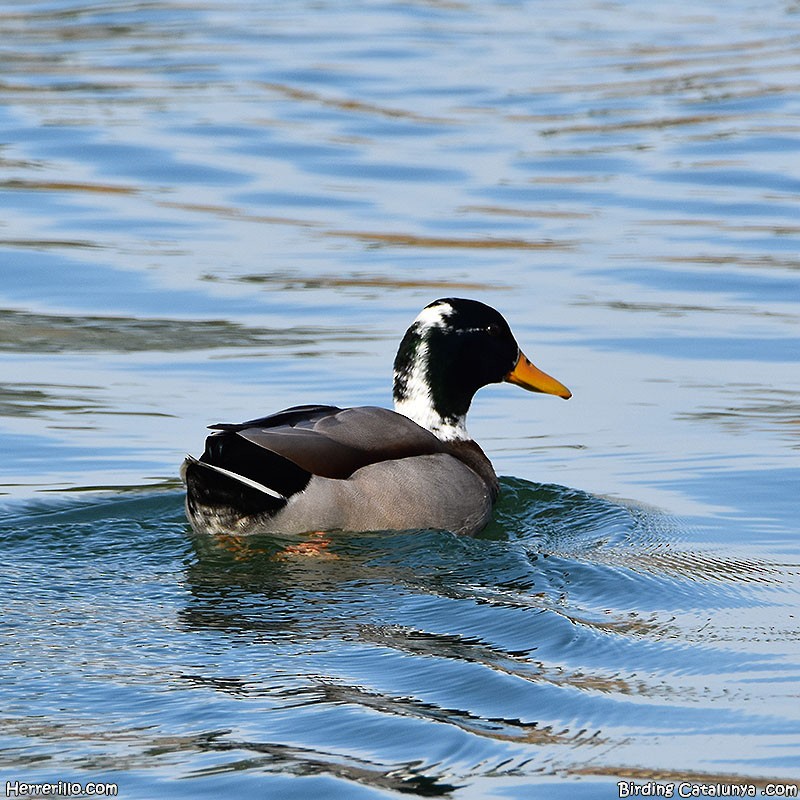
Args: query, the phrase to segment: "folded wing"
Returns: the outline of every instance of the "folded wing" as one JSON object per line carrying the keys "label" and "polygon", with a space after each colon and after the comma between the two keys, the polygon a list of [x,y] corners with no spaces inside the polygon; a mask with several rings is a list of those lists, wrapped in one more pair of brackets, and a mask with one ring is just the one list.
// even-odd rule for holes
{"label": "folded wing", "polygon": [[263,501],[272,509],[277,509],[290,497],[306,488],[312,476],[345,479],[364,466],[385,461],[444,452],[444,446],[438,438],[405,417],[387,409],[376,407],[341,408],[315,405],[294,407],[270,416],[235,424],[224,423],[211,426],[214,431],[207,439],[205,451],[199,460],[191,459],[187,466],[187,474],[194,472],[195,482],[200,478],[205,486],[204,494],[208,500],[214,485],[224,486],[227,503],[231,484],[239,475],[247,486],[249,498],[262,487],[270,498]]}

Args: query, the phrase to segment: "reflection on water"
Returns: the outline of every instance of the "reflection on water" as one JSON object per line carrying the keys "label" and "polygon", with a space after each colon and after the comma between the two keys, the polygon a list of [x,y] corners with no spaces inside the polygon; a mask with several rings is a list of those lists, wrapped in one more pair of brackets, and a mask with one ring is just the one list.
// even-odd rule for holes
{"label": "reflection on water", "polygon": [[369,333],[346,331],[333,327],[251,328],[228,320],[149,319],[97,316],[84,317],[5,311],[0,319],[0,350],[22,353],[101,351],[105,352],[207,350],[247,347],[257,347],[296,352],[298,348],[306,352],[321,340],[331,343],[352,342],[354,347],[370,338]]}
{"label": "reflection on water", "polygon": [[[11,775],[118,779],[124,796],[218,796],[219,789],[271,795],[517,797],[615,794],[615,778],[643,781],[797,778],[797,451],[800,414],[797,167],[800,16],[792,3],[772,6],[571,2],[290,4],[165,0],[108,4],[56,1],[0,5],[0,368],[0,493],[10,495],[0,513],[5,586],[0,762]],[[489,387],[476,398],[469,427],[507,479],[493,525],[474,541],[428,532],[309,540],[206,540],[189,535],[176,489],[177,466],[211,422],[250,418],[296,403],[389,404],[392,359],[399,337],[422,306],[446,294],[478,297],[504,311],[526,352],[575,391],[570,405]]]}

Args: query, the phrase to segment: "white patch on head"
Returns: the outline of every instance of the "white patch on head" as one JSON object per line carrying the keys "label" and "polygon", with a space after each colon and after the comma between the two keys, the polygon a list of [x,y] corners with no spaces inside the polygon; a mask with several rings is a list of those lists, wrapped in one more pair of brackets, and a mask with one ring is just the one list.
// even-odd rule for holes
{"label": "white patch on head", "polygon": [[454,313],[453,307],[449,303],[443,302],[425,308],[419,313],[414,322],[423,330],[431,328],[440,328],[445,327],[449,319]]}
{"label": "white patch on head", "polygon": [[453,423],[442,418],[434,409],[427,375],[428,369],[428,345],[424,332],[433,328],[445,328],[454,312],[450,303],[439,303],[422,310],[413,323],[417,327],[420,338],[415,360],[406,371],[405,380],[405,398],[395,401],[395,411],[406,416],[433,433],[442,440],[466,440],[470,438],[465,426],[465,417],[460,417]]}

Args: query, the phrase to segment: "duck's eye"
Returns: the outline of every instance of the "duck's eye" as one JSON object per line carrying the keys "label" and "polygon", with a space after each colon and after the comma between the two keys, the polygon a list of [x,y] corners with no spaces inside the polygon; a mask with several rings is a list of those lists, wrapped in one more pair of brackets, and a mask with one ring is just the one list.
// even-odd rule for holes
{"label": "duck's eye", "polygon": [[490,336],[496,337],[501,335],[501,329],[499,325],[495,324],[491,324],[487,326],[486,331]]}

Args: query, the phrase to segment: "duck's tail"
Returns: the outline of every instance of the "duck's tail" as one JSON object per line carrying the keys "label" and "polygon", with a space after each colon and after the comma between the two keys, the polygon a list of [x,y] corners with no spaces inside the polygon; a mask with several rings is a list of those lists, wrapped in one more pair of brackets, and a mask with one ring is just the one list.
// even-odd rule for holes
{"label": "duck's tail", "polygon": [[254,517],[272,516],[286,505],[287,499],[283,494],[247,476],[239,474],[224,467],[188,455],[181,466],[181,475],[187,487],[186,506],[187,514],[194,529],[199,532],[216,533],[235,533],[248,526]]}
{"label": "duck's tail", "polygon": [[236,533],[252,527],[259,518],[271,517],[284,508],[292,495],[305,489],[312,475],[288,459],[239,435],[238,431],[219,430],[207,438],[205,450],[200,459],[187,455],[180,472],[187,486],[186,514],[197,532]]}

